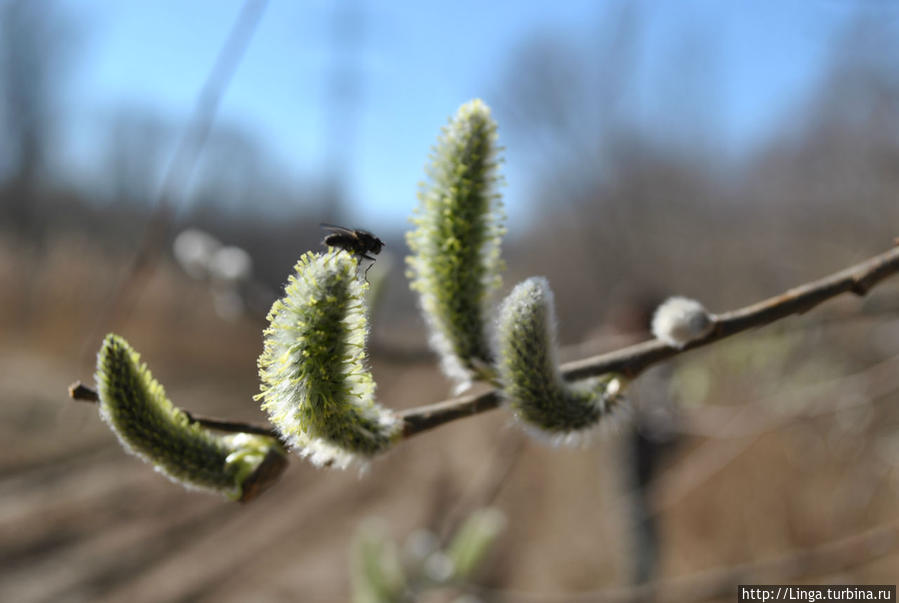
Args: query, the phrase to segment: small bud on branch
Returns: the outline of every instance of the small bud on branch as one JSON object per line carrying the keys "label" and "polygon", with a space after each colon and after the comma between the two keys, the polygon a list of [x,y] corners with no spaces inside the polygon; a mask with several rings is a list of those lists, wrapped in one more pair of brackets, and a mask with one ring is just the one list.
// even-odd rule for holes
{"label": "small bud on branch", "polygon": [[714,319],[699,302],[688,298],[678,296],[669,298],[657,308],[654,314],[651,327],[654,336],[671,346],[679,349],[692,342],[708,334],[714,328]]}

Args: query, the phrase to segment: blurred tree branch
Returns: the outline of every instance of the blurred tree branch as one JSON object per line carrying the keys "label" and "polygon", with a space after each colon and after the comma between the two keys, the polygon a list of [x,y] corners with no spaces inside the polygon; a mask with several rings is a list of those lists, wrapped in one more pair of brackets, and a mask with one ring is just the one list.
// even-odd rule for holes
{"label": "blurred tree branch", "polygon": [[[717,315],[714,328],[708,335],[680,349],[671,347],[656,339],[562,365],[561,372],[567,380],[577,380],[608,373],[617,373],[628,379],[633,379],[650,366],[678,355],[689,350],[708,345],[740,332],[766,325],[794,314],[801,314],[832,298],[848,292],[862,296],[884,279],[899,272],[899,241],[896,247],[860,263],[818,280],[801,285],[778,295],[742,308]],[[503,402],[499,389],[493,389],[483,393],[466,395],[430,405],[409,409],[399,413],[404,423],[402,437],[407,438],[455,420],[497,408]],[[271,428],[246,423],[189,415],[192,420],[212,429],[231,432],[243,432],[277,436]],[[70,397],[75,400],[97,402],[98,398],[95,390],[77,382],[70,387]]]}
{"label": "blurred tree branch", "polygon": [[90,342],[103,330],[103,325],[114,321],[118,315],[125,314],[134,302],[149,272],[153,266],[170,219],[171,202],[179,187],[186,186],[208,139],[223,95],[248,47],[253,35],[267,6],[268,0],[246,0],[219,52],[205,82],[198,95],[193,115],[179,140],[174,154],[168,164],[162,184],[155,198],[153,211],[143,233],[136,253],[114,292],[110,295],[105,308],[99,315]]}

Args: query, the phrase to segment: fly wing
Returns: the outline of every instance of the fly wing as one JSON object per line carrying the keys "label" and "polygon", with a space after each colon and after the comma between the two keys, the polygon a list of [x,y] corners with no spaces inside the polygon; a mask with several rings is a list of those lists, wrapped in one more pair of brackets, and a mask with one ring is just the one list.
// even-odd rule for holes
{"label": "fly wing", "polygon": [[320,227],[324,229],[345,234],[356,238],[356,232],[352,229],[336,225],[325,223],[320,223]]}

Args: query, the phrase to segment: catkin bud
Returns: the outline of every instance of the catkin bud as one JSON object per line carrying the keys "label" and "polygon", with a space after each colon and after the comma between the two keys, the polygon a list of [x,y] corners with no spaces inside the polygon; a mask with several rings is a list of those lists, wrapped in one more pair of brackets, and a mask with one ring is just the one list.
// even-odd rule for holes
{"label": "catkin bud", "polygon": [[264,331],[264,350],[258,362],[261,385],[262,406],[286,441],[315,464],[345,467],[354,459],[370,457],[387,449],[398,434],[400,423],[396,415],[373,402],[375,385],[367,366],[366,342],[367,324],[364,301],[365,282],[357,275],[357,260],[346,252],[333,249],[326,254],[306,253],[295,266],[296,273],[290,276],[284,297],[275,302],[268,316],[270,326]]}
{"label": "catkin bud", "polygon": [[216,491],[234,500],[249,501],[277,479],[286,464],[283,448],[274,438],[243,433],[222,436],[190,421],[187,415],[168,400],[162,387],[153,377],[138,355],[123,338],[110,333],[105,339],[98,355],[96,379],[98,386],[100,415],[117,436],[124,448],[151,464],[161,473],[186,487]]}
{"label": "catkin bud", "polygon": [[611,376],[590,379],[571,385],[565,383],[560,373],[556,357],[554,297],[545,278],[533,277],[517,285],[501,305],[497,331],[499,355],[498,368],[504,392],[513,411],[519,419],[545,433],[562,438],[592,427],[619,402],[620,380]]}
{"label": "catkin bud", "polygon": [[659,306],[654,314],[652,321],[652,331],[653,335],[670,346],[680,349],[690,343],[707,335],[714,328],[714,319],[698,301],[683,297],[671,297]]}
{"label": "catkin bud", "polygon": [[420,203],[412,220],[417,228],[407,234],[407,242],[414,255],[407,258],[412,289],[419,293],[421,307],[431,333],[431,345],[440,355],[444,370],[463,390],[480,369],[491,362],[491,352],[487,333],[489,302],[501,283],[500,241],[504,232],[502,207],[497,188],[500,182],[496,127],[488,108],[481,100],[473,100],[461,106],[456,115],[444,129],[433,151],[427,172],[428,180],[421,188],[418,195]]}

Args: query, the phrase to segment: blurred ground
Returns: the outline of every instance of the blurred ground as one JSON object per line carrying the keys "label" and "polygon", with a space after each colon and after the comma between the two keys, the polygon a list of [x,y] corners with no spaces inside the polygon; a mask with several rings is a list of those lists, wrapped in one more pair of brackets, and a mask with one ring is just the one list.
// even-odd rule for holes
{"label": "blurred ground", "polygon": [[[0,465],[0,601],[336,601],[348,599],[348,550],[356,527],[369,515],[386,518],[391,533],[400,540],[419,526],[441,530],[462,501],[477,501],[479,488],[499,486],[495,505],[508,515],[509,525],[479,580],[484,600],[520,600],[502,591],[549,593],[588,591],[628,584],[632,552],[628,489],[621,470],[626,419],[607,429],[589,447],[559,450],[529,440],[506,480],[489,485],[498,455],[518,433],[503,410],[460,421],[402,444],[364,473],[319,471],[296,458],[281,482],[259,500],[242,507],[206,494],[183,491],[119,448],[91,405],[67,401],[66,386],[77,377],[90,382],[92,355],[100,339],[84,343],[96,319],[94,309],[114,285],[124,263],[72,239],[53,248],[35,273],[7,248],[2,255],[2,347],[0,351],[3,446]],[[684,407],[683,430],[703,433],[687,437],[667,459],[651,501],[660,522],[661,579],[773,557],[895,521],[899,451],[899,317],[895,313],[899,287],[887,285],[873,293],[859,319],[859,300],[837,300],[820,310],[678,360],[669,381],[647,375],[643,397],[671,396],[658,388],[672,388]],[[262,345],[256,321],[226,323],[215,316],[207,289],[164,262],[146,284],[145,294],[121,330],[143,356],[176,403],[195,411],[260,422],[262,415],[250,398],[256,390],[255,359]],[[432,363],[393,363],[374,357],[380,399],[396,409],[439,400],[446,392]],[[834,574],[807,569],[802,582],[885,583],[899,575],[899,553],[891,553]]]}

